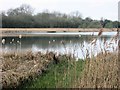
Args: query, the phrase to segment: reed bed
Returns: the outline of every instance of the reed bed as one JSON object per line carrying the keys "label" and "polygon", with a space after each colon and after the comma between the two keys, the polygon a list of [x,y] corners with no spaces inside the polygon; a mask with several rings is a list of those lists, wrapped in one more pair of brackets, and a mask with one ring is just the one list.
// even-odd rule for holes
{"label": "reed bed", "polygon": [[117,53],[110,53],[106,54],[102,54],[96,55],[98,56],[87,60],[86,61],[85,67],[83,71],[82,77],[78,86],[81,88],[120,88],[120,85],[118,71],[119,73],[118,64],[117,66],[118,57]]}
{"label": "reed bed", "polygon": [[[7,88],[7,87],[14,87],[14,88],[21,85],[21,83],[29,82],[29,80],[33,80],[33,79],[36,79],[37,77],[47,70],[52,63],[57,65],[56,68],[53,67],[53,70],[58,70],[58,73],[51,70],[50,72],[53,72],[55,74],[55,77],[51,76],[50,75],[54,75],[50,73],[51,74],[45,77],[45,78],[48,78],[48,76],[52,78],[54,78],[53,80],[52,79],[50,79],[52,81],[54,80],[55,82],[52,83],[55,83],[57,79],[59,81],[57,82],[57,86],[54,86],[56,84],[53,84],[53,87],[57,88],[57,87],[67,87],[67,88],[120,88],[120,79],[119,78],[120,76],[120,70],[119,69],[120,67],[119,63],[120,63],[119,58],[118,48],[113,47],[113,52],[110,52],[108,49],[112,45],[112,42],[117,42],[118,41],[119,31],[117,33],[113,38],[112,37],[109,43],[104,39],[104,43],[102,47],[104,47],[104,48],[101,48],[101,45],[100,48],[101,48],[101,52],[97,53],[97,56],[90,54],[90,50],[86,49],[86,52],[88,52],[84,55],[86,57],[84,58],[85,59],[84,62],[82,62],[82,64],[85,63],[84,68],[83,65],[79,65],[80,63],[77,63],[79,59],[77,61],[75,61],[75,58],[71,56],[74,56],[74,55],[57,55],[54,53],[53,52],[46,52],[46,54],[43,54],[41,52],[33,53],[31,51],[26,53],[5,53],[5,54],[3,53],[3,54],[1,58],[3,62],[2,63],[2,83],[3,83],[3,88]],[[98,38],[93,39],[90,43],[92,45],[95,47],[97,42],[97,39],[100,38],[101,35],[102,35],[103,30],[101,29],[100,32],[98,33]],[[62,70],[60,70],[60,72],[65,70],[64,69],[66,68],[66,71],[65,72],[62,72],[64,74],[63,77],[61,77],[58,74],[59,74],[59,69],[62,67],[63,67]],[[62,66],[57,63],[59,63],[64,60],[66,63]],[[66,47],[63,41],[62,43],[67,53]],[[35,85],[35,84],[32,85],[34,89],[34,86],[39,86],[39,85]],[[66,57],[66,59],[60,58],[64,56]],[[67,67],[64,67],[64,65],[67,65]],[[58,78],[56,78],[56,76],[58,75]],[[73,83],[68,83],[72,81]],[[44,82],[44,80],[42,82],[40,81],[41,83]],[[79,73],[79,72],[82,72],[82,73]],[[60,77],[61,79],[59,79],[59,77]],[[67,78],[67,80],[64,79]],[[60,80],[63,80],[60,82]],[[61,76],[62,74],[60,73]],[[81,68],[83,68],[83,70]],[[75,74],[77,74],[77,76]],[[78,77],[77,79],[76,77]],[[70,80],[68,80],[69,78]],[[63,83],[62,81],[64,81]],[[28,84],[27,86],[29,86]],[[36,89],[37,87],[35,87]],[[47,86],[44,86],[47,87]]]}
{"label": "reed bed", "polygon": [[40,53],[42,52],[35,53],[35,54],[31,52],[27,52],[26,54],[16,53],[8,53],[4,55],[3,53],[2,58],[2,80],[3,88],[14,88],[20,85],[26,81],[28,81],[34,79],[38,76],[42,74],[45,70],[47,70],[48,65],[51,63],[57,64],[60,60],[61,55],[55,56],[57,55],[51,52],[48,53],[48,52],[45,54]]}
{"label": "reed bed", "polygon": [[[113,48],[113,52],[111,52],[108,50],[107,49],[112,43],[114,40],[117,44],[119,33],[119,32],[118,30],[115,36],[111,38],[110,42],[108,44],[106,40],[104,40],[104,50],[101,49],[101,52],[96,54],[98,55],[96,56],[94,56],[90,58],[86,58],[86,61],[84,69],[82,73],[82,76],[77,86],[77,87],[82,88],[106,88],[113,89],[115,88],[120,89],[120,69],[119,71],[120,65],[119,56],[120,48],[118,47],[116,47],[116,50],[114,46]],[[102,33],[102,30],[100,30],[99,34],[98,32],[98,36],[99,38]],[[96,42],[91,43],[95,45],[96,45]],[[96,41],[96,40],[97,39],[93,40]],[[118,44],[120,44],[119,42]]]}

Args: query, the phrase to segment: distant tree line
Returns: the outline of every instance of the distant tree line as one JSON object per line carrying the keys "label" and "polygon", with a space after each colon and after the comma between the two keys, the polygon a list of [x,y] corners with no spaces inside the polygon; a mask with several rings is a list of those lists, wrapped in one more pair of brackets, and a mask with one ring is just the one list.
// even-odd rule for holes
{"label": "distant tree line", "polygon": [[34,14],[34,10],[31,6],[27,5],[24,4],[19,7],[14,9],[10,9],[7,11],[6,12],[4,11],[0,14],[2,14],[2,27],[5,28],[102,28],[100,27],[107,28],[117,28],[118,26],[118,22],[116,21],[106,20],[108,19],[102,20],[94,20],[89,17],[87,17],[84,19],[82,18],[80,13],[77,11],[70,14],[71,15],[61,13],[59,12],[50,12],[47,10],[40,13]]}

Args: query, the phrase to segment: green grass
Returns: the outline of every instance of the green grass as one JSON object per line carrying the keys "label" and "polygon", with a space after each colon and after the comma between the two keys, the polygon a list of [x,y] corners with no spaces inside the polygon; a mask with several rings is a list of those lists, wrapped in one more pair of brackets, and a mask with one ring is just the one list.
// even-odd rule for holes
{"label": "green grass", "polygon": [[80,78],[81,73],[83,69],[85,62],[82,60],[77,61],[73,60],[68,61],[65,57],[63,57],[63,61],[62,59],[59,64],[50,64],[47,70],[41,75],[35,79],[24,84],[25,85],[19,86],[22,88],[70,88],[75,87],[76,83]]}

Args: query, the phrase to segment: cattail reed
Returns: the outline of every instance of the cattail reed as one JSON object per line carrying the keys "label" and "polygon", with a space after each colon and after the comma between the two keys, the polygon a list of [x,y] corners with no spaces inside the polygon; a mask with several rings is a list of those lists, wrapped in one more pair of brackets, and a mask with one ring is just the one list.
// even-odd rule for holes
{"label": "cattail reed", "polygon": [[102,35],[103,29],[99,29],[101,30],[99,31],[98,36],[101,36]]}

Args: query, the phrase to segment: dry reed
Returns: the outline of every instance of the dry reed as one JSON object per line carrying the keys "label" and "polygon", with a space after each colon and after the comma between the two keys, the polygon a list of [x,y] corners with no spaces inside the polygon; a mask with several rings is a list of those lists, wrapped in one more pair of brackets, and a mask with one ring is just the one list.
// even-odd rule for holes
{"label": "dry reed", "polygon": [[[41,74],[47,69],[47,67],[51,62],[56,63],[58,59],[56,55],[55,54],[51,52],[44,54],[43,54],[40,52],[39,52],[35,54],[31,53],[33,52],[28,52],[25,54],[13,53],[2,55],[2,62],[3,60],[2,67],[2,80],[3,88],[11,88],[15,87],[14,88],[18,86],[22,83],[27,80],[36,79],[34,78]],[[55,58],[56,57],[56,61]]]}
{"label": "dry reed", "polygon": [[[117,51],[113,49],[114,52],[110,52],[107,50],[108,46],[110,46],[112,44],[113,40],[117,41],[118,40],[119,32],[117,32],[117,33],[112,39],[111,37],[110,43],[107,43],[105,39],[104,40],[103,44],[104,46],[104,53],[101,48],[101,52],[97,54],[97,56],[90,58],[86,59],[86,63],[84,69],[82,73],[82,76],[77,86],[77,87],[82,88],[112,88],[110,89],[115,88],[120,88],[120,79],[119,72],[120,72],[118,63],[120,63],[119,58],[119,53],[117,53],[118,49],[117,47]],[[101,29],[98,35],[98,37],[102,34],[102,30]],[[96,39],[94,39],[92,43],[93,44],[97,43],[96,42]]]}

